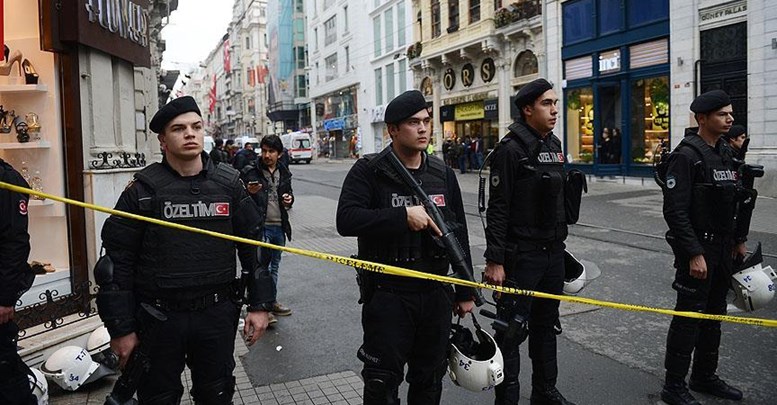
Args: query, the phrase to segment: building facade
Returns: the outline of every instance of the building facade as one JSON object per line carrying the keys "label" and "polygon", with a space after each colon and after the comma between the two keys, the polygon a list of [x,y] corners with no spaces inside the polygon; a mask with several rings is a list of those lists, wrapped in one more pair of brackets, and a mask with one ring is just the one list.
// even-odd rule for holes
{"label": "building facade", "polygon": [[423,92],[434,112],[434,146],[439,150],[444,138],[482,138],[485,150],[493,148],[500,137],[504,135],[517,114],[511,102],[513,96],[521,86],[538,77],[540,70],[545,68],[545,42],[543,28],[542,2],[538,0],[524,0],[508,4],[499,0],[434,0],[412,4],[414,41],[406,50],[414,73],[414,86]]}
{"label": "building facade", "polygon": [[563,142],[568,164],[589,173],[600,175],[652,176],[652,161],[660,140],[670,138],[670,128],[673,116],[670,102],[670,55],[669,0],[570,0],[546,3],[548,54],[554,49],[561,52],[549,59],[548,79],[557,84],[562,115],[557,128]]}
{"label": "building facade", "polygon": [[373,54],[370,24],[371,20],[359,14],[361,10],[367,10],[373,4],[367,4],[367,0],[311,0],[307,2],[309,53],[310,113],[315,142],[319,145],[319,153],[330,158],[344,158],[353,155],[359,145],[363,151],[375,151],[374,138],[364,136],[365,129],[371,127],[365,102],[373,96],[372,79],[368,67]]}
{"label": "building facade", "polygon": [[305,34],[306,27],[305,4],[304,0],[268,0],[266,16],[267,20],[267,35],[268,47],[267,51],[268,71],[266,87],[267,103],[267,115],[273,125],[273,132],[278,134],[310,127],[308,84],[306,75],[307,57]]}
{"label": "building facade", "polygon": [[362,152],[367,153],[378,151],[387,146],[390,141],[386,127],[383,122],[385,107],[395,96],[413,87],[413,73],[409,66],[407,49],[412,43],[413,24],[412,5],[411,0],[391,0],[385,1],[375,0],[368,4],[369,13],[367,21],[371,21],[372,29],[371,43],[366,43],[363,52],[367,54],[371,67],[367,73],[371,74],[367,82],[365,96],[362,101],[362,106],[366,109],[369,125],[362,127]]}
{"label": "building facade", "polygon": [[773,128],[777,122],[777,57],[777,3],[769,0],[741,0],[737,1],[705,0],[682,1],[671,0],[670,28],[671,32],[671,65],[672,145],[678,144],[684,127],[695,125],[688,108],[695,94],[713,89],[723,89],[731,96],[735,122],[744,125],[751,140],[747,157],[747,162],[764,165],[766,174],[755,182],[761,195],[777,196],[777,137],[773,136]]}
{"label": "building facade", "polygon": [[[105,206],[113,206],[116,198],[135,172],[150,162],[161,158],[157,140],[148,130],[148,123],[158,107],[159,62],[165,46],[159,35],[169,13],[177,7],[177,1],[134,0],[98,9],[85,0],[57,4],[45,2],[31,4],[22,0],[7,0],[2,3],[6,17],[2,28],[4,45],[27,60],[34,74],[20,75],[14,70],[0,78],[0,102],[6,112],[15,111],[20,120],[40,130],[29,132],[30,140],[25,139],[20,126],[12,125],[10,133],[0,133],[0,156],[25,174],[35,189],[51,194]],[[107,215],[50,200],[33,199],[28,207],[32,251],[29,259],[49,264],[47,273],[36,276],[33,286],[18,302],[16,319],[21,328],[20,353],[30,366],[45,360],[58,344],[70,342],[84,345],[88,334],[100,324],[92,305],[94,289],[91,270],[100,254],[100,230]]]}

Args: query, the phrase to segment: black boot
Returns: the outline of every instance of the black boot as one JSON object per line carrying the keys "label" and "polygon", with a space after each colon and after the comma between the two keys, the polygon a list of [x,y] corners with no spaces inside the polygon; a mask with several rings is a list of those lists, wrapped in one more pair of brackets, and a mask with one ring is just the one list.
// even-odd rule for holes
{"label": "black boot", "polygon": [[692,375],[691,377],[689,386],[693,391],[705,393],[721,398],[738,401],[743,399],[743,392],[740,390],[729,385],[718,377],[719,376],[713,374],[712,376],[698,377]]}
{"label": "black boot", "polygon": [[559,392],[555,386],[546,385],[541,387],[533,386],[530,401],[530,405],[575,405],[574,403],[565,399],[563,395]]}
{"label": "black boot", "polygon": [[702,405],[691,394],[688,389],[684,380],[676,380],[667,378],[661,393],[661,400],[669,405]]}

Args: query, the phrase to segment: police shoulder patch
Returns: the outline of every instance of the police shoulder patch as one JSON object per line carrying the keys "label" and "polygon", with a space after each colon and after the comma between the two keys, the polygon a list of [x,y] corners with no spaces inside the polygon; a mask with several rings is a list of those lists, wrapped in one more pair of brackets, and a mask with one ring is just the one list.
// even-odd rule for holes
{"label": "police shoulder patch", "polygon": [[676,185],[676,180],[674,176],[672,175],[667,175],[666,182],[666,187],[669,189],[673,189]]}
{"label": "police shoulder patch", "polygon": [[500,177],[498,173],[492,173],[490,180],[492,186],[494,187],[498,187],[500,183]]}
{"label": "police shoulder patch", "polygon": [[19,214],[25,216],[28,214],[28,204],[26,200],[22,199],[21,201],[20,199],[18,206],[19,210]]}

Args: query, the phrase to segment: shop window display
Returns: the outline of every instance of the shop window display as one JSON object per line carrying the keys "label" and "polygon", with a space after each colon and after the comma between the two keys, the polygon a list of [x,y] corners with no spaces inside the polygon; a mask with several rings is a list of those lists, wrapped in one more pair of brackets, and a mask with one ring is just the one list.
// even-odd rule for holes
{"label": "shop window display", "polygon": [[633,163],[647,164],[651,163],[656,149],[662,139],[668,139],[670,125],[669,94],[668,76],[663,76],[655,78],[642,79],[632,82],[631,97],[631,155]]}
{"label": "shop window display", "polygon": [[594,149],[594,114],[593,91],[591,87],[587,87],[569,90],[566,96],[567,118],[566,124],[567,144],[567,158],[569,163],[593,163]]}

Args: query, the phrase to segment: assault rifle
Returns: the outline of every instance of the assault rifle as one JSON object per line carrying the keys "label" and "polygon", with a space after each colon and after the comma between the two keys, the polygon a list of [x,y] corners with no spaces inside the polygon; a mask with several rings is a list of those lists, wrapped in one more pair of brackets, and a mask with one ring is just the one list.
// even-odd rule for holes
{"label": "assault rifle", "polygon": [[[392,150],[387,156],[392,165],[403,181],[412,191],[421,202],[429,215],[440,230],[442,234],[439,238],[445,248],[455,274],[462,279],[475,282],[473,270],[471,266],[467,261],[463,250],[459,242],[453,232],[451,231],[438,208],[426,193],[420,186],[408,171]],[[481,306],[485,302],[479,289],[475,289],[475,294],[474,301],[477,306]]]}
{"label": "assault rifle", "polygon": [[134,405],[138,403],[133,397],[137,389],[141,378],[149,371],[151,363],[148,354],[148,342],[153,339],[153,335],[159,323],[167,320],[167,316],[156,308],[146,303],[140,303],[142,309],[149,314],[152,319],[143,327],[146,329],[141,337],[139,346],[134,349],[121,375],[116,382],[111,393],[106,398],[104,405]]}

